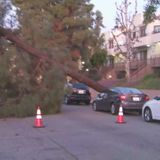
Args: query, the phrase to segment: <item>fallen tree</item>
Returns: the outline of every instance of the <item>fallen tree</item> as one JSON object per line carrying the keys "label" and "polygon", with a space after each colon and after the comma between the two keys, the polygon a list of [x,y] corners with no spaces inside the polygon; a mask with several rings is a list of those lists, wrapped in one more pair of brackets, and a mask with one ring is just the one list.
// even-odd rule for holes
{"label": "fallen tree", "polygon": [[90,87],[99,92],[101,92],[105,90],[106,92],[110,92],[110,90],[106,87],[103,86],[95,81],[94,81],[87,77],[82,74],[79,73],[75,71],[70,68],[65,66],[65,68],[61,63],[54,59],[50,59],[50,57],[48,57],[46,53],[39,50],[27,44],[20,38],[14,34],[11,30],[5,29],[1,27],[0,28],[0,37],[2,37],[10,41],[15,44],[15,46],[23,50],[31,56],[32,56],[46,63],[48,63],[52,65],[57,65],[64,73],[65,74],[80,82],[87,84]]}

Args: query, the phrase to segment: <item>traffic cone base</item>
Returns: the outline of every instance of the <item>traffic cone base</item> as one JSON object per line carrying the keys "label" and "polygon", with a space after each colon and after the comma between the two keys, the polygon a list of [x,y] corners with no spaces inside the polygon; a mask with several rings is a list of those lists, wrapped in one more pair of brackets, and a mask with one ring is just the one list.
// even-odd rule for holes
{"label": "traffic cone base", "polygon": [[119,111],[117,118],[116,123],[122,124],[126,123],[124,119],[123,110],[122,106],[120,106]]}
{"label": "traffic cone base", "polygon": [[34,128],[44,128],[45,126],[43,124],[42,119],[35,119],[35,123]]}
{"label": "traffic cone base", "polygon": [[117,119],[116,123],[122,123],[120,124],[125,123],[126,123],[124,119],[124,116],[118,116]]}
{"label": "traffic cone base", "polygon": [[34,124],[34,128],[43,128],[46,126],[43,125],[41,111],[39,106],[37,107],[36,118]]}

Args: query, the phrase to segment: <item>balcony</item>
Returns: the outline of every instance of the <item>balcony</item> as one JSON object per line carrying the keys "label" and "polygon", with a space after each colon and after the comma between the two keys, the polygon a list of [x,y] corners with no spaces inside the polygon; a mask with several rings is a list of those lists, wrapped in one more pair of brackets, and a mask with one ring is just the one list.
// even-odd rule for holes
{"label": "balcony", "polygon": [[[137,69],[142,67],[142,66],[146,65],[146,62],[148,61],[144,60],[132,60],[130,63],[130,69],[134,71],[134,70],[138,70]],[[125,71],[125,62],[120,62],[122,63],[117,63],[113,66],[115,66],[115,70],[118,71]]]}
{"label": "balcony", "polygon": [[160,67],[160,57],[153,57],[155,58],[150,58],[148,61],[150,65],[152,68],[155,67]]}

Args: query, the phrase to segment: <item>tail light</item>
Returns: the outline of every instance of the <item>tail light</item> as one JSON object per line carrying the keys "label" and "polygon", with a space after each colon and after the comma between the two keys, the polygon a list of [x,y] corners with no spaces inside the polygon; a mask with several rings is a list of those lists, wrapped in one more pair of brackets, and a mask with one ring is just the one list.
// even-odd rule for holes
{"label": "tail light", "polygon": [[125,101],[126,100],[126,96],[125,95],[121,95],[120,98],[121,101]]}
{"label": "tail light", "polygon": [[146,95],[145,97],[145,101],[148,101],[150,99],[149,96]]}

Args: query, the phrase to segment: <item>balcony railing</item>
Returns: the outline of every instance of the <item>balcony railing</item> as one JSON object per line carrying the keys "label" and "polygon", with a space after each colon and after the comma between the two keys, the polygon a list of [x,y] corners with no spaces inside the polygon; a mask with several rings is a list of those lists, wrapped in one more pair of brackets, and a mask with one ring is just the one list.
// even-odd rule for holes
{"label": "balcony railing", "polygon": [[[144,67],[146,65],[150,65],[150,67],[160,67],[160,56],[158,57],[153,57],[149,59],[145,60],[132,60],[130,63],[130,69],[133,70],[139,70],[139,69]],[[114,69],[117,71],[125,71],[125,62],[121,62],[119,63],[115,63],[114,65]]]}
{"label": "balcony railing", "polygon": [[[141,68],[141,66],[143,66],[148,62],[145,60],[132,60],[130,63],[130,69],[133,70],[138,70],[136,69]],[[125,63],[123,62],[119,63],[115,63],[114,67],[115,65],[115,70],[118,71],[124,71],[125,69]]]}
{"label": "balcony railing", "polygon": [[160,57],[153,57],[155,58],[150,58],[149,61],[148,61],[151,67],[160,67]]}

